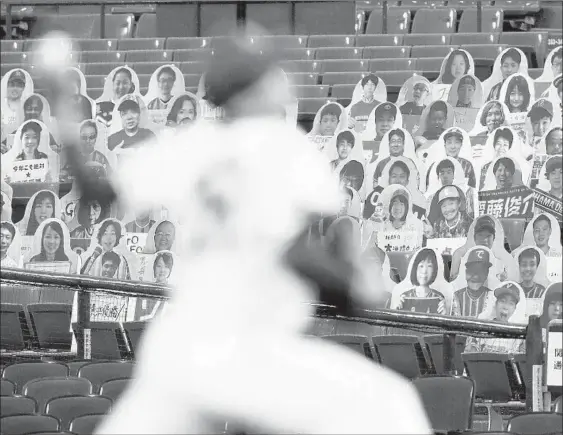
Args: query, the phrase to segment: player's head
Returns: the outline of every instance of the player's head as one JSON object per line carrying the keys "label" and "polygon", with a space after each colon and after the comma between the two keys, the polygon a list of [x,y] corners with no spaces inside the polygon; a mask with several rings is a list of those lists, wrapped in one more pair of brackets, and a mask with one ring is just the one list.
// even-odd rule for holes
{"label": "player's head", "polygon": [[493,172],[496,182],[497,189],[500,189],[512,187],[514,181],[515,169],[515,165],[512,159],[505,157],[500,157],[495,163],[493,167]]}
{"label": "player's head", "polygon": [[369,99],[373,98],[376,89],[380,78],[373,74],[369,74],[361,79],[361,86],[363,90],[363,94],[366,99]]}
{"label": "player's head", "polygon": [[173,68],[169,66],[163,66],[157,74],[157,80],[158,88],[162,97],[170,97],[172,89],[176,80],[176,74]]}
{"label": "player's head", "polygon": [[534,240],[537,246],[541,248],[542,247],[548,246],[552,231],[551,220],[544,214],[540,214],[535,220],[533,224],[533,232]]}
{"label": "player's head", "polygon": [[16,230],[13,224],[6,221],[2,221],[0,225],[0,257],[3,258],[7,255],[7,252],[11,245],[15,237]]}
{"label": "player's head", "polygon": [[496,320],[499,321],[507,322],[514,313],[520,300],[520,292],[516,285],[509,282],[494,290],[494,294],[496,298],[495,307]]}
{"label": "player's head", "polygon": [[103,254],[101,262],[102,264],[101,275],[105,278],[114,278],[117,271],[121,262],[119,255],[112,251],[108,251]]}
{"label": "player's head", "polygon": [[561,127],[556,127],[549,131],[549,132],[546,136],[545,143],[546,141],[546,151],[548,155],[561,155],[563,151],[563,133]]}
{"label": "player's head", "polygon": [[406,187],[408,185],[410,176],[410,171],[407,164],[401,160],[397,160],[393,162],[389,170],[389,184],[398,184]]}
{"label": "player's head", "polygon": [[475,245],[480,246],[484,246],[490,249],[492,249],[496,234],[495,222],[488,216],[483,216],[477,219],[474,229],[474,239]]}
{"label": "player's head", "polygon": [[519,268],[521,281],[526,283],[530,283],[534,281],[540,261],[540,254],[536,249],[532,248],[525,249],[519,254],[518,259]]}
{"label": "player's head", "polygon": [[390,103],[383,103],[378,105],[375,109],[374,115],[375,119],[376,135],[379,138],[383,137],[383,135],[392,129],[396,119],[397,115],[397,108],[394,104]]}
{"label": "player's head", "polygon": [[405,132],[401,129],[397,128],[390,131],[388,135],[389,143],[389,154],[393,157],[397,157],[403,155],[405,148]]}
{"label": "player's head", "polygon": [[436,167],[436,172],[443,186],[452,185],[454,181],[455,175],[455,167],[453,162],[449,159],[445,159],[440,161]]}
{"label": "player's head", "polygon": [[449,130],[444,136],[444,142],[446,154],[448,157],[457,158],[461,150],[463,143],[463,135],[460,129],[455,128]]}
{"label": "player's head", "polygon": [[334,103],[330,103],[323,107],[321,111],[319,120],[320,124],[320,132],[322,136],[333,136],[335,133],[339,123],[342,114],[342,110],[339,105]]}
{"label": "player's head", "polygon": [[345,160],[349,157],[351,152],[355,145],[355,139],[354,134],[350,131],[346,130],[341,132],[337,135],[336,146],[338,155],[340,160]]}
{"label": "player's head", "polygon": [[554,156],[547,161],[546,166],[545,177],[549,182],[553,190],[561,190],[562,186],[562,172],[563,162],[561,156]]}
{"label": "player's head", "polygon": [[509,48],[501,57],[501,72],[504,80],[513,74],[519,72],[520,66],[522,60],[520,52],[514,48]]}
{"label": "player's head", "polygon": [[466,269],[466,276],[467,286],[470,290],[477,291],[484,285],[488,278],[489,270],[492,265],[490,262],[490,256],[488,251],[482,248],[477,248],[469,252],[465,267]]}

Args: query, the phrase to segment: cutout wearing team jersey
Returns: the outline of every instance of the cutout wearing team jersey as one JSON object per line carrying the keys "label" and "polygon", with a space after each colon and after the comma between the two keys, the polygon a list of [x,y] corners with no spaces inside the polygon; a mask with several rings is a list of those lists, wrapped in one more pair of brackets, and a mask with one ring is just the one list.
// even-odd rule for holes
{"label": "cutout wearing team jersey", "polygon": [[452,238],[457,239],[466,237],[470,226],[473,220],[467,211],[467,201],[464,193],[459,186],[447,185],[440,188],[433,197],[429,207],[428,218],[428,224],[425,228],[425,236],[428,238]]}
{"label": "cutout wearing team jersey", "polygon": [[521,246],[511,254],[517,262],[519,270],[519,278],[517,281],[522,288],[528,302],[527,307],[527,315],[541,315],[542,311],[542,303],[545,292],[550,283],[547,271],[547,258],[543,252],[538,248],[534,246]]}
{"label": "cutout wearing team jersey", "polygon": [[381,142],[385,134],[392,129],[402,127],[403,123],[401,114],[397,107],[394,103],[384,102],[375,107],[369,115],[365,130],[364,131],[362,137],[364,141],[372,141]]}
{"label": "cutout wearing team jersey", "polygon": [[121,65],[112,70],[105,79],[103,93],[96,101],[96,120],[108,127],[112,121],[112,115],[116,104],[123,96],[136,92],[140,92],[140,86],[137,74],[133,69],[126,65]]}
{"label": "cutout wearing team jersey", "polygon": [[7,267],[16,268],[21,267],[21,238],[20,233],[16,226],[12,223],[7,221],[1,221],[0,226],[0,267]]}
{"label": "cutout wearing team jersey", "polygon": [[504,242],[505,238],[504,228],[499,220],[495,216],[484,214],[475,219],[469,228],[465,244],[456,250],[453,255],[450,270],[450,281],[455,280],[459,275],[462,259],[471,248],[477,246],[483,246],[491,250],[492,254],[496,259],[494,273],[500,282],[509,279],[514,280],[518,280],[518,268],[516,263],[511,255],[505,248]]}
{"label": "cutout wearing team jersey", "polygon": [[5,129],[10,132],[16,130],[23,119],[23,104],[26,98],[33,94],[34,90],[34,83],[29,73],[22,69],[16,68],[7,72],[2,78],[0,82],[1,108],[1,121]]}
{"label": "cutout wearing team jersey", "polygon": [[558,222],[553,215],[540,212],[529,222],[524,233],[522,245],[527,245],[536,246],[542,250],[547,257],[552,257],[561,258],[563,249],[561,243],[561,230]]}
{"label": "cutout wearing team jersey", "polygon": [[483,83],[483,88],[485,99],[485,101],[496,100],[500,100],[500,92],[503,82],[513,74],[518,73],[528,76],[528,61],[526,56],[520,48],[510,47],[502,51],[495,60],[491,74]]}
{"label": "cutout wearing team jersey", "polygon": [[66,226],[60,219],[52,218],[43,221],[37,229],[33,238],[33,243],[31,251],[24,258],[24,268],[27,270],[32,270],[77,274],[81,264],[80,259],[76,253],[71,250],[70,243],[70,235]]}
{"label": "cutout wearing team jersey", "polygon": [[403,127],[412,134],[419,129],[420,121],[420,117],[423,111],[432,101],[431,84],[425,77],[414,74],[402,85],[396,103],[402,115],[403,121]]}
{"label": "cutout wearing team jersey", "polygon": [[393,288],[390,309],[404,310],[406,311],[439,314],[449,314],[451,310],[451,303],[453,291],[451,286],[444,277],[444,263],[441,254],[436,250],[429,248],[421,248],[414,253],[410,259],[405,278]]}
{"label": "cutout wearing team jersey", "polygon": [[480,190],[481,192],[497,190],[505,190],[524,185],[523,180],[528,179],[530,171],[529,165],[527,165],[522,168],[516,158],[507,155],[505,156],[496,158],[492,161],[487,170],[482,188]]}

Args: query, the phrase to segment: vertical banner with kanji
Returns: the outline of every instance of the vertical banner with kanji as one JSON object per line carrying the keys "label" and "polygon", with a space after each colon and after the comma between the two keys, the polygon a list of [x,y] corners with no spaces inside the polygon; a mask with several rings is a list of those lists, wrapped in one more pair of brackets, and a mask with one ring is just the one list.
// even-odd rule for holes
{"label": "vertical banner with kanji", "polygon": [[563,207],[562,200],[544,191],[538,189],[534,189],[534,201],[535,207],[538,212],[543,212],[548,213],[554,216],[559,222],[563,222]]}
{"label": "vertical banner with kanji", "polygon": [[526,186],[518,186],[504,189],[489,191],[482,191],[478,193],[479,203],[479,215],[488,214],[498,218],[528,219],[533,216],[534,196],[534,192]]}

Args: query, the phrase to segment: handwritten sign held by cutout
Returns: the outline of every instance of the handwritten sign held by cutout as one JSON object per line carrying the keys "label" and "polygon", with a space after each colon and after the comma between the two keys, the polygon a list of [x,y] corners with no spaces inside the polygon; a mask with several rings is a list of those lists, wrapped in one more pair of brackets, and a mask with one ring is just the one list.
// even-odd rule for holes
{"label": "handwritten sign held by cutout", "polygon": [[32,271],[38,271],[58,273],[65,274],[69,274],[71,270],[71,263],[67,261],[56,261],[52,262],[46,262],[24,263],[24,269]]}
{"label": "handwritten sign held by cutout", "polygon": [[134,254],[141,254],[145,246],[147,238],[148,233],[127,233],[127,237],[126,242],[128,251]]}
{"label": "handwritten sign held by cutout", "polygon": [[381,247],[386,252],[413,252],[421,247],[420,235],[414,231],[380,232],[377,233],[377,246]]}
{"label": "handwritten sign held by cutout", "polygon": [[17,182],[42,182],[46,181],[46,177],[49,169],[49,163],[48,159],[36,159],[34,160],[27,160],[19,162],[14,162],[11,166],[11,170],[10,179],[12,183]]}
{"label": "handwritten sign held by cutout", "polygon": [[435,249],[442,255],[447,255],[451,256],[455,251],[466,243],[466,238],[429,238],[426,242],[426,247],[430,248]]}
{"label": "handwritten sign held by cutout", "polygon": [[518,186],[505,189],[479,192],[479,215],[487,214],[499,218],[512,218],[516,219],[529,218],[533,217],[534,192],[526,186]]}

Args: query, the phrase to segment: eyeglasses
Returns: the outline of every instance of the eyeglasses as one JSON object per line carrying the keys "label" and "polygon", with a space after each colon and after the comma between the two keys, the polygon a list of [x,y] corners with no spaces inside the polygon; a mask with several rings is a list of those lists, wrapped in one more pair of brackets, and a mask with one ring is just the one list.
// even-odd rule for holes
{"label": "eyeglasses", "polygon": [[86,141],[95,141],[97,137],[96,135],[82,135],[80,136],[81,140]]}

